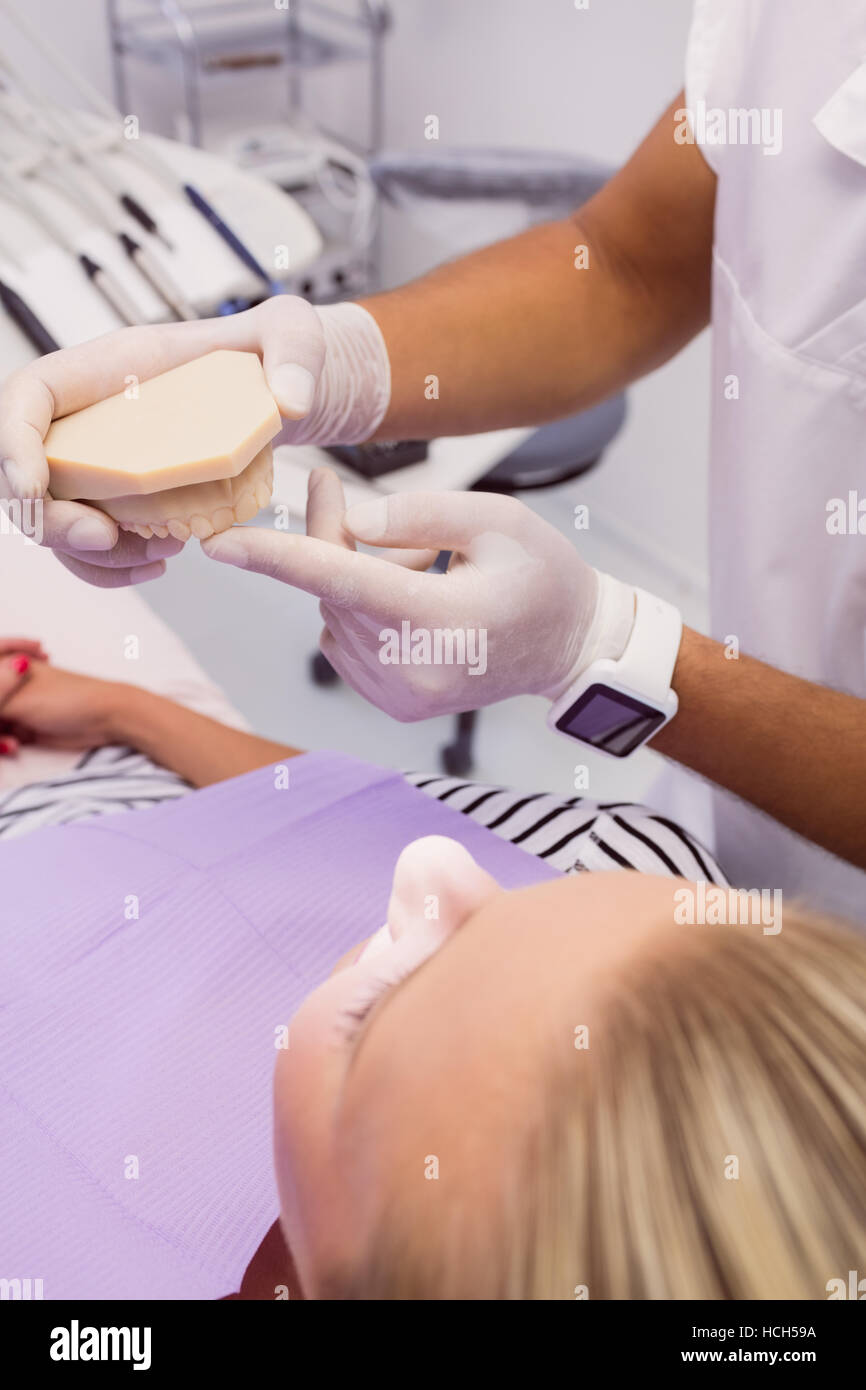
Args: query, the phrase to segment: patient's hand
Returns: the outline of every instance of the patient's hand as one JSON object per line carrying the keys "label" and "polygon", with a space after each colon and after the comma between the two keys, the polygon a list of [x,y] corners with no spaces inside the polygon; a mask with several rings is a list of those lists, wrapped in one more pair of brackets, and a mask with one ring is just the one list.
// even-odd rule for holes
{"label": "patient's hand", "polygon": [[16,637],[0,638],[0,756],[14,755],[17,751],[17,740],[10,734],[2,732],[2,713],[11,697],[31,678],[34,662],[45,660],[46,654],[38,640]]}
{"label": "patient's hand", "polygon": [[[50,665],[43,658],[31,661],[25,679],[4,700],[0,694],[0,739],[8,740],[13,745],[6,751],[15,752],[17,744],[34,743],[50,748],[76,750],[97,747],[112,741],[113,718],[126,688],[119,684],[68,672]],[[8,663],[0,658],[0,669]],[[16,653],[21,651],[20,644],[15,647]]]}

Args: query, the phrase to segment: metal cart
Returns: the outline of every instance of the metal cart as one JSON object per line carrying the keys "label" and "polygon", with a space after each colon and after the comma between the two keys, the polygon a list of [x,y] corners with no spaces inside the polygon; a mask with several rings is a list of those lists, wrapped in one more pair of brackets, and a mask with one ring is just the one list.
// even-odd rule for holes
{"label": "metal cart", "polygon": [[135,108],[130,104],[129,66],[136,61],[178,70],[191,144],[204,144],[203,86],[214,75],[280,66],[286,69],[290,112],[299,116],[304,110],[304,74],[333,64],[366,64],[368,71],[368,110],[366,139],[359,139],[357,131],[341,132],[319,128],[358,153],[368,157],[382,149],[384,114],[383,54],[385,37],[392,22],[385,0],[356,0],[344,10],[318,0],[285,0],[279,8],[253,0],[227,0],[223,3],[189,0],[107,0],[107,8],[116,104],[123,113]]}
{"label": "metal cart", "polygon": [[[133,70],[148,67],[178,74],[179,109],[184,118],[183,139],[194,146],[206,147],[209,127],[205,97],[210,82],[274,71],[285,73],[287,104],[285,125],[314,132],[338,145],[334,167],[341,170],[340,149],[363,165],[381,152],[384,133],[384,43],[393,21],[385,0],[344,0],[344,9],[320,0],[282,0],[280,7],[257,0],[106,0],[116,104],[123,113],[136,109],[131,91]],[[367,181],[364,195],[370,197],[368,219],[357,226],[350,214],[336,209],[315,177],[294,179],[261,170],[297,199],[319,227],[325,243],[320,261],[296,289],[318,304],[367,292],[379,283],[381,255],[375,185]],[[350,130],[335,130],[310,111],[310,76],[337,65],[350,65],[361,70],[365,112],[351,118]]]}

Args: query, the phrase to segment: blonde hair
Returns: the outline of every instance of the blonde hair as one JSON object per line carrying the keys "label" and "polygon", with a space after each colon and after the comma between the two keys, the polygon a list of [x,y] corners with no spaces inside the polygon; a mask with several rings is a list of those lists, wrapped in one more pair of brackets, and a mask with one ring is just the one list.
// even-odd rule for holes
{"label": "blonde hair", "polygon": [[687,946],[631,961],[604,1002],[589,1051],[552,1064],[541,1079],[541,1119],[520,1132],[510,1183],[484,1212],[455,1210],[447,1229],[425,1230],[397,1184],[363,1256],[350,1271],[333,1272],[324,1296],[369,1299],[821,1299],[831,1279],[845,1278],[866,1256],[866,1107],[862,1091],[866,1049],[866,941],[828,921],[788,909],[780,936],[768,938],[742,927],[692,927]]}

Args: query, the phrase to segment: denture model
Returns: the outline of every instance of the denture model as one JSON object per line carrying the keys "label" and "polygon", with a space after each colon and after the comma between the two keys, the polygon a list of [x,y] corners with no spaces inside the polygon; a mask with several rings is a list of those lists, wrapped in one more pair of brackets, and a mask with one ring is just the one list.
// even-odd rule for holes
{"label": "denture model", "polygon": [[50,470],[49,493],[55,498],[89,502],[112,516],[121,528],[146,537],[205,538],[251,518],[270,501],[273,484],[272,441],[282,422],[256,354],[221,349],[137,384],[134,380],[120,393],[52,422],[44,443]]}

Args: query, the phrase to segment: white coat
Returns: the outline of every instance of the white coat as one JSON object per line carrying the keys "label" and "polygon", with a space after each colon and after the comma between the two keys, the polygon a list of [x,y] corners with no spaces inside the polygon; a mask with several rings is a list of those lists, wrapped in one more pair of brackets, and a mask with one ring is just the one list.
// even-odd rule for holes
{"label": "white coat", "polygon": [[[790,673],[866,698],[866,2],[858,0],[696,0],[687,57],[686,99],[704,155],[718,177],[713,261],[710,551],[712,636]],[[723,792],[714,794],[715,845],[721,863],[737,885],[773,887],[866,922],[866,875],[813,846]],[[800,795],[808,801],[815,771],[808,748],[799,765]],[[866,704],[861,737],[866,741]]]}

